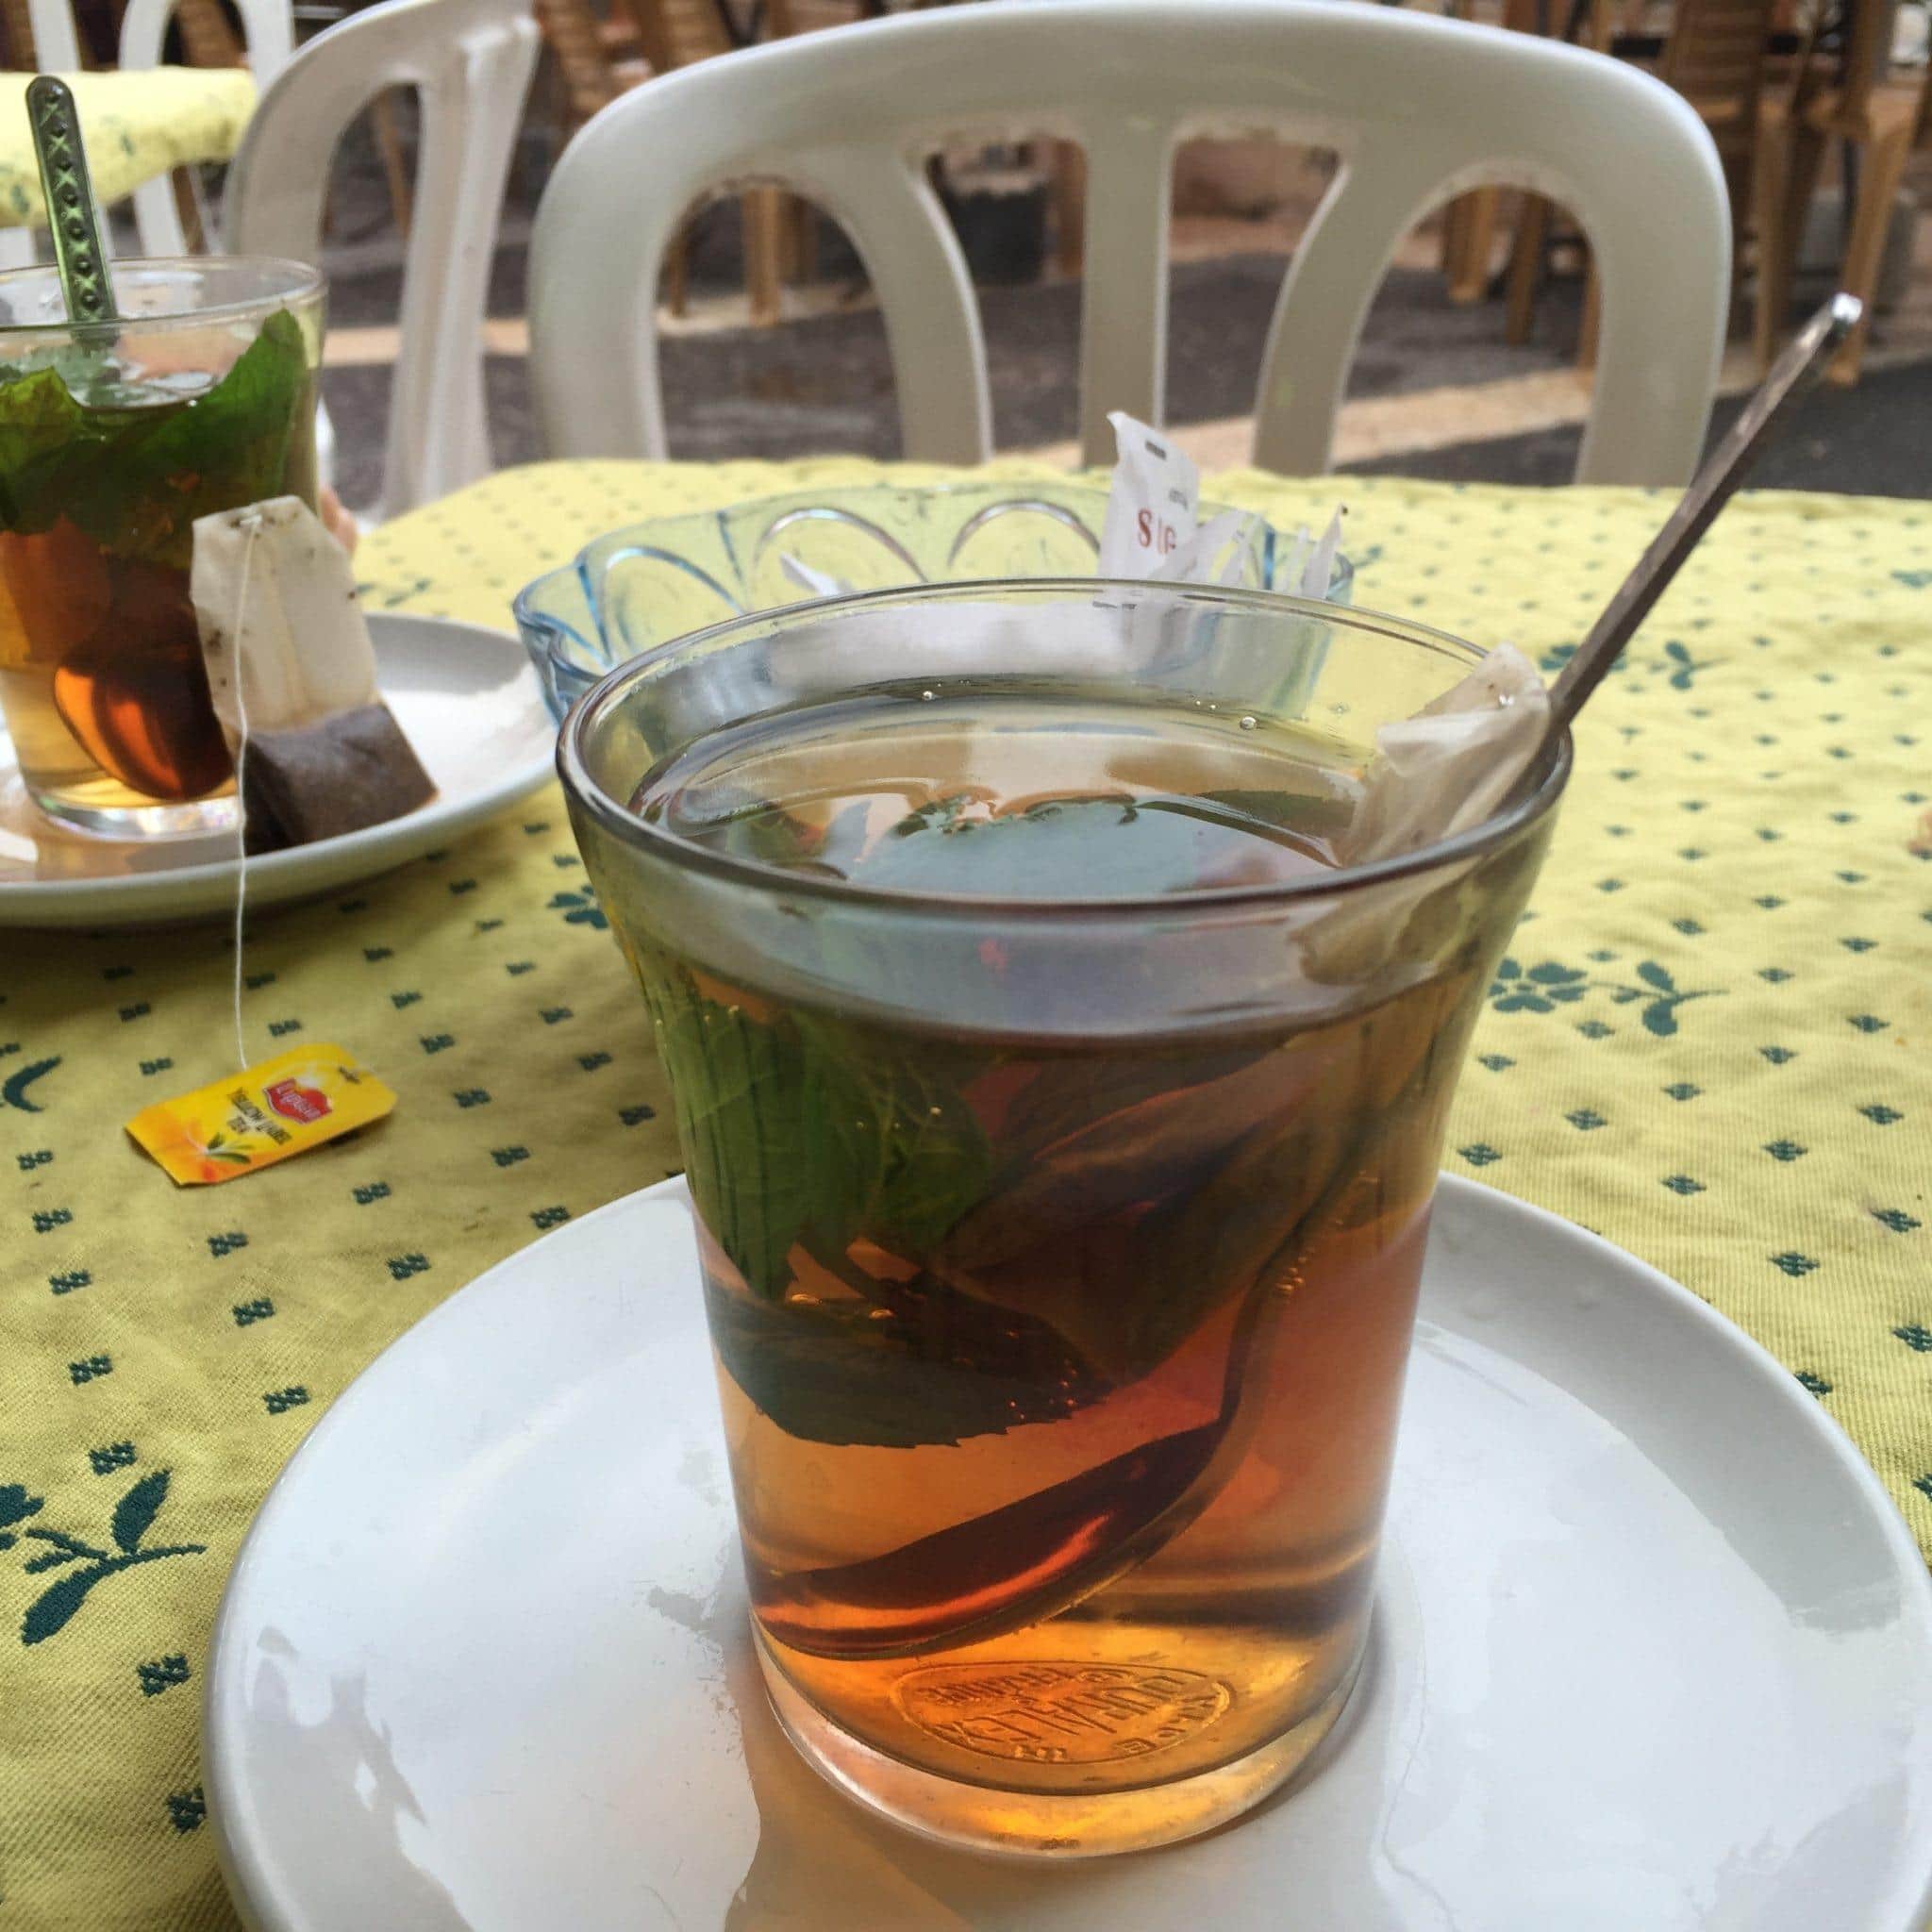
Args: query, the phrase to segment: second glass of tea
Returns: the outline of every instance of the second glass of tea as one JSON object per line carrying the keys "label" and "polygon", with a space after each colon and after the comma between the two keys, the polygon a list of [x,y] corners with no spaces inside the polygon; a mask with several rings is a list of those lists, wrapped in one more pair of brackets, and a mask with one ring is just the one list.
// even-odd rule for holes
{"label": "second glass of tea", "polygon": [[51,265],[0,274],[0,704],[28,796],[67,829],[126,838],[193,835],[233,824],[232,773],[225,739],[211,705],[190,588],[194,519],[285,493],[316,505],[315,379],[323,332],[323,279],[305,264],[265,258],[125,260],[111,267],[118,323],[70,325]]}
{"label": "second glass of tea", "polygon": [[1481,654],[1411,624],[1253,591],[1090,581],[921,588],[804,606],[705,631],[614,671],[571,714],[558,757],[583,856],[646,998],[688,1168],[758,1651],[775,1710],[805,1757],[844,1791],[919,1832],[982,1849],[1077,1857],[1192,1836],[1248,1809],[1292,1774],[1338,1719],[1364,1656],[1383,1507],[1445,1116],[1486,984],[1531,888],[1569,766],[1566,742],[1548,748],[1524,798],[1491,822],[1407,857],[1343,865],[1360,773],[1380,724],[1410,715],[1462,677]]}

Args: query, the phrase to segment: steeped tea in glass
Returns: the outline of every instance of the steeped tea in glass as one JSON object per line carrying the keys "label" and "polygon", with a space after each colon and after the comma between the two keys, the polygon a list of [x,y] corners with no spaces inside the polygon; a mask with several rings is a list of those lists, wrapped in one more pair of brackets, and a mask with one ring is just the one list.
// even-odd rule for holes
{"label": "steeped tea in glass", "polygon": [[612,675],[574,716],[561,757],[586,859],[642,983],[688,1166],[758,1650],[780,1715],[807,1756],[854,1794],[924,1832],[983,1846],[1075,1855],[1153,1844],[1205,1829],[1252,1805],[1304,1759],[1341,1709],[1364,1648],[1382,1507],[1445,1112],[1484,982],[1530,886],[1562,766],[1512,815],[1413,858],[1349,871],[1338,861],[1375,727],[1455,684],[1474,655],[1425,631],[1254,593],[1092,584],[934,589],[810,607],[705,634]]}

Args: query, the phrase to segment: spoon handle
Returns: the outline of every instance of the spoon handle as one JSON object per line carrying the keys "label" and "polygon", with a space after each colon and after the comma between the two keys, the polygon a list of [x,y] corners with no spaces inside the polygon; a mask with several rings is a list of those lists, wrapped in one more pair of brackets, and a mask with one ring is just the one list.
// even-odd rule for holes
{"label": "spoon handle", "polygon": [[1815,383],[1826,359],[1855,329],[1863,311],[1859,299],[1840,291],[1816,312],[1784,352],[1734,425],[1704,465],[1629,576],[1623,583],[1552,688],[1553,731],[1567,727],[1674,576],[1687,557],[1740,484],[1782,420]]}
{"label": "spoon handle", "polygon": [[57,267],[70,324],[110,324],[117,320],[97,205],[92,185],[74,95],[63,81],[50,75],[39,75],[28,84],[25,99],[42,185]]}

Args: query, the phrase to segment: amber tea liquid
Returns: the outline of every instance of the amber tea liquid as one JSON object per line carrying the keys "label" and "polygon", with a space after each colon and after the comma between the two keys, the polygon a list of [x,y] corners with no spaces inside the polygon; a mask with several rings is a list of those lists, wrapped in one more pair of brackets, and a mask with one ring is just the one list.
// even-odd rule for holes
{"label": "amber tea liquid", "polygon": [[[1334,1721],[1359,1658],[1442,1122],[1467,1028],[1479,946],[1415,974],[1401,991],[1297,1021],[1213,1023],[1213,987],[1197,985],[1188,1025],[1096,1034],[1037,1024],[1051,961],[1005,913],[960,954],[976,983],[908,987],[861,943],[817,958],[811,976],[846,993],[800,998],[787,971],[723,971],[667,934],[638,947],[700,1217],[706,1289],[758,1637],[781,1715],[823,1765],[857,1751],[859,1783],[904,1782],[899,1814],[944,1831],[950,1790],[979,1842],[1082,1850],[1081,1800],[1106,1801],[1108,1843],[1159,1842],[1185,1780],[1278,1783]],[[1321,880],[1354,800],[1347,749],[1308,730],[1192,708],[989,683],[965,691],[876,692],[716,733],[646,778],[634,809],[689,844],[809,881],[951,898],[971,937],[974,900],[1061,904],[1111,896],[1184,908],[1202,891]],[[1093,982],[1094,1009],[1128,1003],[1151,956],[1123,944]]]}
{"label": "amber tea liquid", "polygon": [[0,468],[0,704],[29,795],[74,828],[116,833],[208,829],[204,814],[178,810],[230,787],[229,748],[212,708],[190,587],[195,518],[284,492],[315,504],[314,390],[307,342],[293,314],[275,313],[251,344],[213,328],[175,347],[190,365],[160,374],[72,349],[46,366],[0,366],[0,426],[31,424],[8,442],[10,467]]}

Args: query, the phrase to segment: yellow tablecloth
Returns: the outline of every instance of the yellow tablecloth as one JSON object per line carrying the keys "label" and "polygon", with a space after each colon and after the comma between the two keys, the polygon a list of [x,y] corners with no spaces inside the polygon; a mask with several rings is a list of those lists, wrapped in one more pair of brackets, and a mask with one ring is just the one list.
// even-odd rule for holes
{"label": "yellow tablecloth", "polygon": [[[141,72],[85,73],[64,76],[75,94],[96,194],[105,207],[122,200],[146,180],[181,165],[225,161],[232,156],[255,106],[257,85],[245,70],[166,66]],[[0,119],[0,227],[45,225],[44,205],[24,97],[28,74],[8,75]]]}
{"label": "yellow tablecloth", "polygon": [[[590,893],[554,791],[445,851],[308,908],[259,917],[246,957],[253,1041],[337,1040],[371,1060],[402,1095],[393,1119],[365,1135],[218,1190],[175,1191],[120,1129],[138,1107],[228,1069],[226,935],[0,936],[0,1928],[145,1932],[230,1926],[204,1820],[197,1705],[208,1623],[223,1578],[267,1482],[336,1392],[386,1341],[480,1270],[558,1223],[674,1170],[677,1155],[641,1009]],[[1538,896],[1495,982],[1454,1121],[1447,1164],[1586,1223],[1668,1271],[1757,1335],[1850,1432],[1932,1546],[1932,505],[1768,494],[1734,506],[1587,715],[1576,777]],[[1293,524],[1346,497],[1359,599],[1486,640],[1508,636],[1556,666],[1650,534],[1666,506],[1634,491],[1456,490],[1388,480],[1292,484],[1250,473],[1217,480],[1214,492]],[[548,465],[508,474],[376,532],[360,554],[372,604],[503,623],[511,591],[591,534],[642,515],[875,472],[843,461],[800,466]],[[117,1513],[152,1519],[136,1546],[158,1552],[64,1597],[41,1528],[112,1550]]]}

